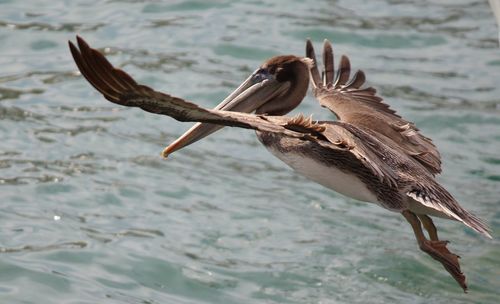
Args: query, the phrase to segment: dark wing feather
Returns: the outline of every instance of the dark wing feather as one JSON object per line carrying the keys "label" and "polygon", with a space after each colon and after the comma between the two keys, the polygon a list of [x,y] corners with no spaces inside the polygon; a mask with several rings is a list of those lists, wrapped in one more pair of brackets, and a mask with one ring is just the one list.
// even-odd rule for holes
{"label": "dark wing feather", "polygon": [[340,120],[362,128],[374,131],[378,134],[379,139],[392,146],[397,146],[401,150],[421,163],[431,173],[435,175],[441,172],[441,162],[439,153],[430,139],[422,135],[414,124],[405,120],[393,110],[377,95],[375,88],[361,88],[366,79],[365,74],[361,71],[356,72],[350,80],[350,66],[349,59],[342,55],[334,82],[333,50],[330,43],[325,40],[323,55],[323,61],[325,66],[323,74],[323,81],[319,78],[319,73],[312,43],[308,40],[306,48],[307,57],[311,58],[313,62],[310,73],[314,89],[314,94],[322,106],[327,108],[335,114]]}

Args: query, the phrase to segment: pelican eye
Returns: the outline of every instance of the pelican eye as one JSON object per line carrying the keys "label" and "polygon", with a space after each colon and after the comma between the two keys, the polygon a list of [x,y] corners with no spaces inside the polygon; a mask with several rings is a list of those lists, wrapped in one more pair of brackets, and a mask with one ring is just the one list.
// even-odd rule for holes
{"label": "pelican eye", "polygon": [[254,72],[253,76],[252,74],[252,79],[253,83],[259,83],[267,79],[270,79],[272,76],[267,68],[261,68]]}

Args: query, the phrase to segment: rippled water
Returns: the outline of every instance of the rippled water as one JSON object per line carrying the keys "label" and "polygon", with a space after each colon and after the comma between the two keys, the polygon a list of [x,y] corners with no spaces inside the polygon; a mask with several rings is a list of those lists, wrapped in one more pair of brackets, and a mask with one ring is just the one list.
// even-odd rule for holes
{"label": "rippled water", "polygon": [[[488,303],[498,303],[500,286],[500,71],[500,52],[494,19],[486,1],[461,0],[435,1],[255,1],[30,1],[0,0],[0,303]],[[189,126],[167,118],[109,104],[78,75],[65,43],[78,34],[106,52],[110,60],[146,84],[212,108],[267,57],[284,53],[303,54],[305,38],[313,38],[318,48],[324,37],[332,40],[337,54],[349,53],[354,67],[364,68],[370,82],[391,105],[432,137],[444,156],[444,172],[439,180],[468,208],[490,222],[495,239],[487,240],[456,222],[436,220],[443,237],[452,241],[451,248],[462,256],[462,264],[471,288],[466,296],[440,265],[418,250],[410,228],[400,215],[343,197],[297,175],[263,149],[251,131],[227,129],[162,161],[158,153]],[[309,95],[296,112],[315,113],[316,118],[332,118]]]}

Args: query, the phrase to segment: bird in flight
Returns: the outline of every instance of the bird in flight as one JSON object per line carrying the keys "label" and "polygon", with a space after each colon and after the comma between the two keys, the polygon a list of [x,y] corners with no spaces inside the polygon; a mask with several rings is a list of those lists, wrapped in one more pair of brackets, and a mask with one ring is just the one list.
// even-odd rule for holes
{"label": "bird in flight", "polygon": [[[462,288],[467,291],[466,279],[460,268],[459,256],[449,251],[446,241],[440,240],[431,216],[455,220],[490,238],[489,230],[483,221],[459,205],[449,192],[434,179],[441,171],[440,154],[430,139],[424,136],[415,125],[400,116],[376,94],[376,90],[370,87],[362,87],[366,79],[361,69],[351,76],[350,60],[343,55],[336,70],[331,43],[325,40],[323,48],[323,70],[320,74],[312,42],[308,40],[306,46],[306,58],[290,55],[272,57],[266,61],[232,93],[214,109],[205,109],[183,99],[159,92],[147,86],[139,84],[127,73],[114,67],[99,51],[90,47],[82,38],[77,36],[77,45],[69,42],[71,53],[81,73],[93,87],[109,101],[123,106],[136,107],[155,114],[166,115],[180,121],[199,122],[162,151],[165,157],[171,153],[197,141],[226,126],[254,129],[259,140],[270,152],[299,173],[324,186],[354,199],[374,203],[384,208],[401,214],[411,226],[420,249],[442,264]],[[317,101],[337,117],[335,121],[316,121],[302,115],[292,117],[284,116],[298,106],[306,94],[310,81]]]}

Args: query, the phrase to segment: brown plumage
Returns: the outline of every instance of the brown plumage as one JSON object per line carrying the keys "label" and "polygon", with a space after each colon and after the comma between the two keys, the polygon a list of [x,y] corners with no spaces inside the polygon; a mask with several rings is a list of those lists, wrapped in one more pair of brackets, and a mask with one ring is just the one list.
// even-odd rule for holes
{"label": "brown plumage", "polygon": [[[307,41],[306,52],[309,58],[303,58],[290,55],[274,57],[267,61],[246,80],[241,86],[213,110],[205,109],[177,97],[162,93],[137,83],[127,73],[113,67],[102,54],[88,46],[82,38],[77,37],[78,47],[69,42],[72,55],[83,76],[109,101],[125,106],[137,107],[152,113],[170,116],[180,121],[201,121],[163,151],[167,155],[212,133],[224,126],[238,127],[256,130],[259,139],[271,152],[298,172],[323,185],[353,198],[378,204],[387,209],[401,213],[411,225],[421,249],[440,262],[463,288],[467,288],[457,257],[447,249],[446,242],[438,240],[436,229],[429,215],[456,220],[489,237],[488,228],[481,220],[461,207],[455,200],[433,177],[441,171],[439,153],[430,140],[421,134],[415,126],[398,115],[376,95],[374,88],[361,88],[365,81],[365,74],[360,70],[350,79],[350,64],[347,57],[342,57],[335,77],[331,44],[325,41],[323,57],[325,69],[321,79],[311,42]],[[336,114],[340,121],[314,121],[301,115],[293,117],[280,116],[289,112],[301,102],[306,92],[310,77],[313,83],[314,93],[321,104]],[[430,241],[424,235],[421,227],[422,223],[429,234]],[[241,113],[254,111],[258,114]]]}
{"label": "brown plumage", "polygon": [[[365,83],[365,73],[359,69],[350,80],[350,62],[347,56],[342,56],[334,81],[334,59],[331,44],[326,41],[323,53],[325,86],[320,85],[322,82],[317,68],[313,68],[311,76],[315,95],[322,106],[327,108],[331,111],[342,121],[356,126],[361,129],[374,131],[378,134],[378,138],[390,146],[397,146],[408,155],[414,158],[427,168],[433,175],[441,172],[440,154],[430,139],[422,135],[413,123],[406,121],[393,110],[376,94],[376,90],[372,87],[360,88]],[[317,66],[313,46],[309,40],[306,47],[307,57],[314,59],[314,66]]]}

